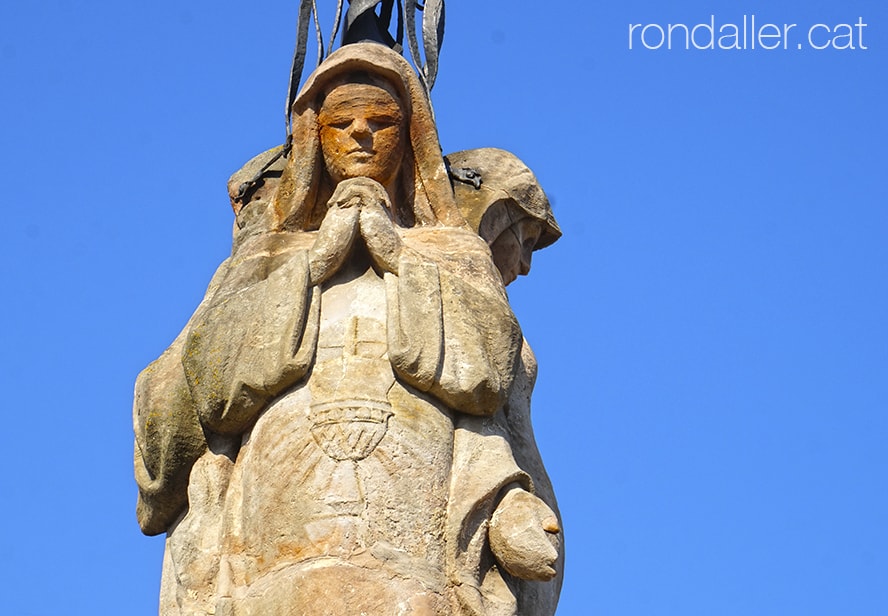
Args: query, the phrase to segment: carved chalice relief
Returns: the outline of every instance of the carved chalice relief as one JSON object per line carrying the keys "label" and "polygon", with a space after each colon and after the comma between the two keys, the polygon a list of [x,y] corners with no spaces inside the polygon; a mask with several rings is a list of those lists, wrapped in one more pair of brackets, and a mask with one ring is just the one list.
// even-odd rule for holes
{"label": "carved chalice relief", "polygon": [[313,408],[311,434],[324,452],[332,459],[340,462],[345,460],[358,461],[370,455],[385,435],[389,418],[393,415],[387,405],[371,401],[354,400],[318,405]]}
{"label": "carved chalice relief", "polygon": [[337,515],[358,516],[363,512],[365,496],[357,470],[357,463],[370,455],[385,436],[392,413],[388,404],[367,400],[344,400],[335,402],[313,405],[310,420],[312,424],[310,430],[315,441],[322,451],[336,463],[332,478],[338,489],[328,492],[325,502]]}

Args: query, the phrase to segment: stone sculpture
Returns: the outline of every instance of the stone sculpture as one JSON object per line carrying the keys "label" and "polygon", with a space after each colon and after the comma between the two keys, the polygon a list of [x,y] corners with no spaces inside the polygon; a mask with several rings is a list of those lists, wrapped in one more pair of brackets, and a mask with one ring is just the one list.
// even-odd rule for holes
{"label": "stone sculpture", "polygon": [[424,87],[402,56],[376,43],[355,43],[338,49],[310,76],[292,106],[292,149],[282,158],[274,149],[249,162],[229,183],[236,219],[232,255],[217,270],[203,300],[177,340],[137,379],[134,412],[138,520],[145,534],[167,533],[160,612],[164,615],[553,615],[563,564],[557,507],[528,422],[536,365],[508,303],[504,285],[529,268],[529,254],[560,236],[545,197],[529,170],[510,154],[497,150],[473,150],[449,156],[449,167],[471,168],[482,175],[481,187],[451,182]]}

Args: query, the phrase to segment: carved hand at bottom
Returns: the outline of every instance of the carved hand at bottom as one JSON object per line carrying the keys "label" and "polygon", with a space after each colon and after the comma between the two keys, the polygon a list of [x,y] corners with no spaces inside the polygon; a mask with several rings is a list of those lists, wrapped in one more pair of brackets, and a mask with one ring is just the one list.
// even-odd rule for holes
{"label": "carved hand at bottom", "polygon": [[488,532],[488,536],[491,548],[496,559],[508,573],[525,580],[546,581],[553,579],[557,573],[554,566],[558,557],[560,544],[560,530],[556,515],[541,499],[520,488],[516,487],[507,492],[492,515]]}
{"label": "carved hand at bottom", "polygon": [[377,201],[363,206],[360,216],[360,232],[367,246],[373,261],[380,270],[397,273],[398,269],[398,263],[402,249],[402,243],[400,237],[395,230],[394,225],[383,203]]}
{"label": "carved hand at bottom", "polygon": [[349,253],[353,242],[358,232],[358,223],[360,212],[360,200],[358,195],[353,194],[340,184],[328,204],[328,210],[318,232],[314,245],[309,254],[309,260],[312,284],[318,284],[334,274],[342,264]]}

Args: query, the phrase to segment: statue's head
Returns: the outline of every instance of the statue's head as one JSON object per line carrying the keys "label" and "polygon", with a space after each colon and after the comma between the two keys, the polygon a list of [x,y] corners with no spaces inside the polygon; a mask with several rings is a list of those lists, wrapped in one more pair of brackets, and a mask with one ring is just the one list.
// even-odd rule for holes
{"label": "statue's head", "polygon": [[433,116],[425,90],[409,63],[398,53],[382,45],[370,43],[357,43],[344,46],[329,56],[307,80],[292,106],[292,151],[285,167],[275,199],[276,225],[281,230],[312,230],[318,227],[325,214],[327,201],[338,183],[351,177],[368,177],[385,185],[391,197],[395,222],[404,227],[437,225],[465,227],[465,222],[456,206],[441,152]]}
{"label": "statue's head", "polygon": [[518,275],[526,275],[530,270],[532,253],[555,242],[561,235],[547,198],[537,179],[527,166],[512,153],[495,148],[482,148],[458,152],[446,156],[452,169],[469,169],[481,176],[480,186],[455,181],[454,190],[458,205],[469,224],[489,245],[495,265],[500,272],[506,285],[514,281]]}
{"label": "statue's head", "polygon": [[405,134],[405,114],[399,95],[390,83],[362,72],[349,74],[329,85],[326,89],[318,117],[320,144],[326,171],[334,184],[353,177],[368,177],[387,187],[394,181],[403,162]]}

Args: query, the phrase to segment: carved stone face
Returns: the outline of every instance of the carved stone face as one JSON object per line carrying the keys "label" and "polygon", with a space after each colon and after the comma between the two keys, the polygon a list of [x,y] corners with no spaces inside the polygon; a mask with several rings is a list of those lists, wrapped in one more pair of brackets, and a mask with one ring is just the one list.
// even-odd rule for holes
{"label": "carved stone face", "polygon": [[365,177],[375,180],[385,186],[395,179],[403,157],[404,143],[404,113],[398,100],[386,89],[380,86],[362,83],[346,83],[336,87],[326,96],[318,116],[321,146],[326,169],[336,184],[348,178]]}
{"label": "carved stone face", "polygon": [[516,279],[518,275],[525,275],[529,273],[531,265],[532,253],[538,241],[542,231],[541,222],[528,217],[513,224],[500,234],[490,245],[494,264],[501,273],[504,285],[508,285]]}

